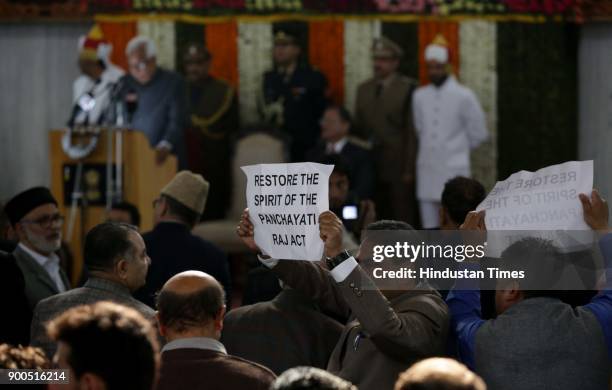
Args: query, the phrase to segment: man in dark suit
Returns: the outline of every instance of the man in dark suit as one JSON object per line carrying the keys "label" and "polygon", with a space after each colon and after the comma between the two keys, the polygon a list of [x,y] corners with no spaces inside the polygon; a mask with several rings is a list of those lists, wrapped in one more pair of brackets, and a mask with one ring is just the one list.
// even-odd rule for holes
{"label": "man in dark suit", "polygon": [[150,307],[154,307],[154,296],[169,278],[181,272],[189,270],[199,270],[210,274],[220,281],[228,293],[232,290],[228,264],[226,255],[213,244],[191,233],[192,229],[200,219],[205,207],[210,184],[200,175],[187,171],[181,171],[162,190],[160,196],[154,203],[154,220],[155,226],[153,230],[143,235],[151,261],[146,283],[144,287],[136,293],[136,297]]}
{"label": "man in dark suit", "polygon": [[65,291],[71,287],[66,275],[60,265],[60,258],[56,253],[61,247],[62,229],[64,218],[59,213],[56,201],[48,189],[44,187],[34,187],[15,196],[6,204],[5,211],[18,238],[19,243],[13,254],[25,280],[26,294],[31,310],[40,300]]}
{"label": "man in dark suit", "polygon": [[121,79],[122,88],[118,94],[126,104],[125,110],[129,113],[130,118],[126,118],[126,122],[135,129],[143,132],[147,137],[151,146],[156,149],[156,163],[163,163],[169,154],[173,154],[177,156],[179,168],[186,167],[187,163],[183,133],[185,122],[185,87],[183,79],[178,73],[157,66],[157,50],[155,44],[149,37],[137,36],[128,41],[125,52],[128,65],[129,74]]}
{"label": "man in dark suit", "polygon": [[0,344],[25,345],[29,345],[29,330],[32,313],[29,307],[27,298],[25,294],[25,283],[23,275],[15,260],[10,254],[0,251],[0,307],[2,307],[3,312],[10,316],[10,320],[0,321]]}
{"label": "man in dark suit", "polygon": [[7,215],[4,209],[4,204],[0,201],[0,250],[8,253],[12,253],[15,249],[17,245],[17,238],[12,228],[11,224]]}
{"label": "man in dark suit", "polygon": [[319,136],[320,130],[318,122],[326,105],[325,93],[327,81],[324,75],[305,62],[300,61],[301,48],[298,42],[298,32],[290,25],[280,27],[275,33],[273,54],[274,60],[274,69],[265,73],[263,77],[263,85],[264,113],[267,120],[277,123],[290,139],[290,156],[292,162],[304,161],[305,153],[315,145]]}
{"label": "man in dark suit", "polygon": [[325,111],[321,120],[321,139],[315,148],[311,149],[307,154],[307,160],[317,162],[321,161],[327,156],[336,154],[342,156],[349,168],[350,174],[351,191],[360,200],[372,198],[374,190],[374,169],[372,157],[371,157],[368,143],[349,136],[352,123],[351,115],[343,106],[330,106]]}
{"label": "man in dark suit", "polygon": [[[427,357],[443,354],[446,344],[449,325],[449,315],[448,308],[438,293],[425,284],[417,285],[414,279],[402,279],[402,288],[380,290],[362,266],[342,246],[342,221],[329,210],[319,215],[320,235],[324,242],[325,268],[318,263],[306,261],[285,261],[258,255],[260,261],[272,269],[283,282],[317,301],[322,309],[348,320],[327,365],[327,370],[353,383],[361,389],[392,389],[399,374],[417,361]],[[407,223],[395,221],[378,221],[365,228],[368,234],[362,242],[356,257],[364,260],[371,256],[371,248],[375,245],[390,245],[391,241],[385,241],[389,231],[395,231],[392,242],[407,241],[414,239],[414,231]],[[245,245],[252,250],[261,253],[254,239],[254,228],[245,209],[237,230]],[[386,264],[393,261],[388,259]]]}
{"label": "man in dark suit", "polygon": [[225,299],[223,289],[219,282],[209,275],[198,271],[188,271],[173,276],[163,287],[157,301],[159,329],[168,342],[162,349],[158,390],[187,390],[200,388],[221,389],[268,389],[275,376],[270,370],[260,365],[241,358],[228,355],[223,344],[219,342],[226,309],[224,303]]}
{"label": "man in dark suit", "polygon": [[55,343],[48,338],[45,327],[46,323],[65,311],[76,306],[103,301],[112,301],[135,309],[146,318],[154,322],[154,310],[132,297],[132,292],[144,285],[147,269],[150,262],[143,239],[134,227],[130,225],[111,222],[106,222],[91,229],[86,236],[84,248],[84,258],[90,275],[84,286],[50,297],[39,302],[34,311],[31,329],[31,344],[42,348],[50,358],[55,352]]}
{"label": "man in dark suit", "polygon": [[374,65],[374,77],[362,83],[357,90],[355,113],[355,132],[363,138],[372,141],[374,158],[376,166],[377,194],[376,202],[379,207],[380,218],[402,220],[416,227],[415,170],[417,140],[413,124],[411,106],[412,93],[417,85],[416,81],[402,75],[397,71],[403,54],[402,49],[396,44],[385,37],[376,40],[372,49]]}
{"label": "man in dark suit", "polygon": [[289,368],[300,366],[326,367],[332,351],[342,331],[342,325],[337,321],[323,314],[310,298],[285,285],[283,289],[272,301],[240,307],[229,312],[225,318],[223,331],[221,340],[230,354],[244,358],[264,365],[279,375]]}

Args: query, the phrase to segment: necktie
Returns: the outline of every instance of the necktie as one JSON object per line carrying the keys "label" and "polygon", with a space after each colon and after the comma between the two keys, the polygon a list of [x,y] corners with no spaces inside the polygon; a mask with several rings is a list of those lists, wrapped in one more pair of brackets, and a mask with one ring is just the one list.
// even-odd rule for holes
{"label": "necktie", "polygon": [[382,83],[378,83],[376,87],[376,92],[375,90],[376,98],[379,98],[382,93],[383,89],[383,85]]}

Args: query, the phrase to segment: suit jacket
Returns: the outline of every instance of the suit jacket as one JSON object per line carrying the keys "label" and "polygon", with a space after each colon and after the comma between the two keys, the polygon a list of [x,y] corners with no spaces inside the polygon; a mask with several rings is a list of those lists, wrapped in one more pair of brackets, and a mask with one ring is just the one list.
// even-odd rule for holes
{"label": "suit jacket", "polygon": [[164,222],[158,224],[152,231],[142,235],[151,261],[145,286],[135,293],[135,297],[151,307],[155,307],[154,296],[171,277],[181,272],[189,270],[197,270],[205,272],[216,278],[223,286],[226,292],[227,302],[231,302],[231,284],[227,256],[213,244],[199,237],[192,234],[187,226],[180,223]]}
{"label": "suit jacket", "polygon": [[225,318],[223,331],[221,340],[230,354],[259,363],[269,368],[278,375],[290,368],[298,366],[312,366],[325,369],[332,351],[343,328],[339,322],[321,313],[311,300],[295,290],[285,288],[271,301],[240,307],[229,312]]}
{"label": "suit jacket", "polygon": [[[375,179],[373,159],[369,150],[361,146],[356,142],[349,138],[339,154],[348,165],[350,172],[350,183],[351,191],[360,199],[371,199],[374,192]],[[307,154],[307,160],[316,162],[324,159],[326,155],[326,142],[320,141],[315,148],[311,149]]]}
{"label": "suit jacket", "polygon": [[0,307],[2,307],[3,312],[10,316],[10,320],[0,321],[0,344],[6,343],[14,345],[28,345],[30,337],[29,332],[30,323],[32,315],[25,292],[25,283],[23,275],[15,260],[10,254],[0,251]]}
{"label": "suit jacket", "polygon": [[415,362],[424,358],[444,354],[449,325],[449,315],[448,308],[437,292],[430,289],[408,291],[388,302],[361,267],[357,266],[344,281],[338,283],[334,281],[329,272],[317,263],[302,261],[280,261],[273,269],[283,281],[319,302],[322,310],[334,313],[338,316],[345,316],[348,320],[331,356],[327,370],[351,382],[363,390],[388,389],[392,388],[399,374]]}
{"label": "suit jacket", "polygon": [[133,129],[141,131],[146,135],[151,146],[155,147],[162,141],[169,142],[172,146],[172,151],[178,158],[179,169],[186,167],[186,153],[183,134],[186,121],[186,95],[184,81],[179,73],[158,67],[150,81],[146,85],[141,84],[128,74],[122,78],[123,87],[120,93],[122,97],[131,92],[137,93],[138,98],[136,110],[132,115],[130,124]]}
{"label": "suit jacket", "polygon": [[274,374],[268,369],[255,363],[217,351],[192,348],[181,348],[162,352],[160,374],[156,390],[185,390],[202,389],[229,390],[240,389],[267,390],[275,378]]}
{"label": "suit jacket", "polygon": [[126,287],[106,279],[96,278],[90,278],[83,287],[74,289],[48,298],[40,301],[34,310],[31,328],[31,345],[42,348],[50,359],[55,352],[56,344],[47,337],[46,329],[46,325],[49,321],[71,308],[82,305],[91,304],[102,301],[110,301],[130,307],[136,310],[146,318],[155,323],[155,312],[150,308],[132,297],[130,292]]}
{"label": "suit jacket", "polygon": [[411,105],[412,92],[416,86],[416,82],[410,78],[397,74],[389,82],[377,98],[378,83],[376,79],[371,79],[361,84],[358,89],[357,94],[355,112],[355,128],[356,134],[373,141],[373,152],[376,162],[376,171],[379,178],[384,181],[396,181],[405,173],[414,174],[417,148],[417,140],[413,124]]}
{"label": "suit jacket", "polygon": [[[18,246],[13,253],[19,267],[22,271],[25,282],[25,291],[30,308],[32,311],[38,302],[46,298],[59,293],[56,284],[46,270],[33,258]],[[67,289],[70,289],[70,283],[64,271],[60,268],[60,275]]]}

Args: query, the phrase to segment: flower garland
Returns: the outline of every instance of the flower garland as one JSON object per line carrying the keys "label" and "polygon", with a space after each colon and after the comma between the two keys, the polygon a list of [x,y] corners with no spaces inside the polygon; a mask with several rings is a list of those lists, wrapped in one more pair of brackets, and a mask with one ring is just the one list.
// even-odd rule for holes
{"label": "flower garland", "polygon": [[302,2],[299,0],[245,0],[245,6],[246,10],[251,11],[298,11],[302,9]]}
{"label": "flower garland", "polygon": [[497,26],[495,22],[481,21],[464,21],[459,24],[460,79],[462,83],[471,89],[476,95],[485,113],[490,139],[472,152],[472,175],[488,189],[492,188],[497,179],[497,150],[496,146],[497,126],[497,68],[496,64],[497,52]]}
{"label": "flower garland", "polygon": [[373,65],[371,55],[371,50],[374,40],[380,33],[380,21],[368,21],[346,20],[344,26],[344,72],[345,100],[344,104],[346,108],[353,112],[355,107],[355,103],[357,91],[359,85],[373,76]]}
{"label": "flower garland", "polygon": [[258,112],[258,102],[262,95],[262,77],[265,72],[272,68],[272,46],[273,40],[272,25],[269,23],[256,23],[242,22],[238,24],[238,63],[240,113],[243,124],[255,123],[260,120]]}
{"label": "flower garland", "polygon": [[139,20],[137,26],[137,30],[139,35],[147,36],[155,42],[157,50],[157,64],[166,69],[174,70],[176,66],[175,23],[172,21],[155,21]]}

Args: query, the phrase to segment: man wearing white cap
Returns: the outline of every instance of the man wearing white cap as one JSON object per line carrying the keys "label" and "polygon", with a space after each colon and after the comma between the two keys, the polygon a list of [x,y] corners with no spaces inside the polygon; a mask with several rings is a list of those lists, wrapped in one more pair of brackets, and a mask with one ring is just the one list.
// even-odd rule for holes
{"label": "man wearing white cap", "polygon": [[79,56],[78,63],[81,74],[73,83],[73,100],[74,106],[69,125],[95,125],[104,123],[104,116],[110,103],[113,88],[125,72],[110,61],[110,55],[112,51],[112,44],[106,41],[100,28],[97,24],[92,27],[87,36],[81,36],[78,43]]}
{"label": "man wearing white cap", "polygon": [[154,203],[154,230],[143,235],[151,262],[148,272],[145,286],[136,292],[135,297],[151,307],[155,307],[155,295],[170,278],[179,273],[190,270],[201,271],[211,275],[223,285],[228,302],[230,302],[231,287],[228,263],[226,255],[215,245],[191,233],[192,228],[200,221],[208,197],[210,184],[200,175],[188,171],[181,171],[162,189],[159,197]]}
{"label": "man wearing white cap", "polygon": [[445,39],[440,35],[425,49],[425,57],[430,84],[417,89],[413,98],[413,118],[419,142],[419,148],[417,156],[417,195],[423,229],[439,228],[439,212],[441,196],[445,182],[456,176],[470,177],[470,151],[488,138],[484,113],[474,93],[469,89],[459,83],[449,71],[449,52]]}

